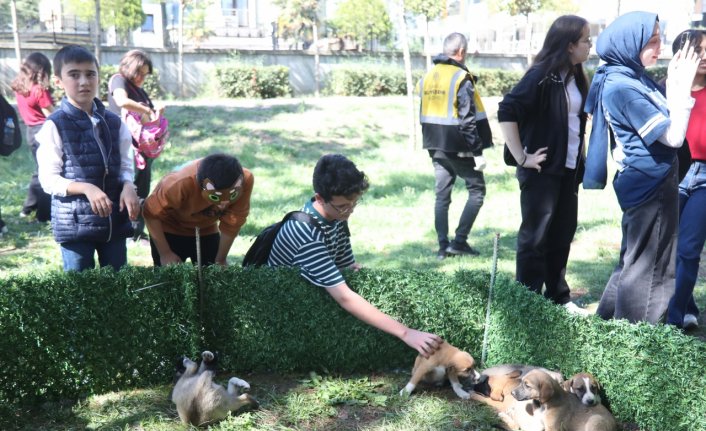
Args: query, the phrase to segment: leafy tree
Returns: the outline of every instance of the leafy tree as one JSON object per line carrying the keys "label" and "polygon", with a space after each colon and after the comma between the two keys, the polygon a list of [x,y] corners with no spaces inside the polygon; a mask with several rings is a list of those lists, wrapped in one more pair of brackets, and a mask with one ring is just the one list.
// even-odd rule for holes
{"label": "leafy tree", "polygon": [[431,56],[429,50],[430,40],[429,21],[438,18],[444,10],[446,5],[446,0],[403,0],[404,9],[414,14],[425,16],[424,41],[424,50],[426,57],[427,68],[431,69]]}
{"label": "leafy tree", "polygon": [[318,12],[319,4],[318,0],[274,0],[274,4],[280,8],[281,12],[279,21],[279,31],[281,36],[285,38],[292,38],[298,42],[307,40],[310,33],[315,25],[319,26]]}
{"label": "leafy tree", "polygon": [[501,11],[505,11],[514,16],[518,15],[522,15],[526,17],[531,13],[541,10],[551,10],[563,13],[575,12],[579,9],[577,5],[573,0],[492,0],[489,4],[492,10]]}
{"label": "leafy tree", "polygon": [[195,0],[188,2],[189,5],[185,14],[185,22],[184,37],[194,42],[197,47],[215,33],[214,31],[206,26],[206,9],[212,4],[212,0]]}
{"label": "leafy tree", "polygon": [[108,28],[114,26],[117,34],[120,39],[124,41],[129,40],[129,33],[141,26],[145,19],[145,15],[142,9],[142,0],[67,0],[67,10],[84,20],[88,21],[92,21],[95,15],[95,2],[100,1],[100,22],[102,28]]}
{"label": "leafy tree", "polygon": [[391,21],[385,5],[382,0],[344,0],[339,6],[333,21],[336,28],[344,35],[349,35],[363,46],[368,42],[375,39],[386,41],[391,33],[392,27]]}
{"label": "leafy tree", "polygon": [[[31,26],[39,21],[39,13],[36,0],[16,0],[16,7],[19,31],[22,32],[24,27]],[[2,0],[0,3],[0,23],[5,29],[9,29],[12,25],[12,21],[10,4],[10,0]]]}
{"label": "leafy tree", "polygon": [[403,3],[406,10],[415,14],[425,16],[429,20],[437,19],[445,9],[446,1],[444,0],[403,0]]}

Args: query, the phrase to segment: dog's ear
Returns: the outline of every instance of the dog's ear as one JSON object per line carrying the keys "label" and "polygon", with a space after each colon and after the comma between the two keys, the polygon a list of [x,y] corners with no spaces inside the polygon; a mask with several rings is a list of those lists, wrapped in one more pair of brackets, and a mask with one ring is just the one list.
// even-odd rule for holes
{"label": "dog's ear", "polygon": [[543,404],[545,403],[554,397],[555,391],[554,384],[558,385],[550,376],[545,373],[541,373],[546,376],[539,376],[536,380],[538,391],[538,400]]}
{"label": "dog's ear", "polygon": [[566,392],[573,393],[573,385],[574,379],[572,378],[567,380],[566,380],[562,383],[562,387]]}
{"label": "dog's ear", "polygon": [[512,379],[516,379],[521,377],[520,376],[522,375],[522,372],[519,370],[515,370],[507,374],[507,377]]}

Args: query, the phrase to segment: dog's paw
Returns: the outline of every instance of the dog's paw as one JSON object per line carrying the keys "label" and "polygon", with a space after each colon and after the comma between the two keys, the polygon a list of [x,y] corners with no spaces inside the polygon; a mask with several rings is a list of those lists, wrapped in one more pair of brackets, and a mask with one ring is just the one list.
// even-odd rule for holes
{"label": "dog's paw", "polygon": [[250,389],[250,387],[249,383],[243,380],[236,377],[232,377],[229,381],[229,384],[245,389]]}
{"label": "dog's paw", "polygon": [[212,362],[215,356],[211,351],[205,351],[203,352],[202,353],[202,360],[206,362]]}

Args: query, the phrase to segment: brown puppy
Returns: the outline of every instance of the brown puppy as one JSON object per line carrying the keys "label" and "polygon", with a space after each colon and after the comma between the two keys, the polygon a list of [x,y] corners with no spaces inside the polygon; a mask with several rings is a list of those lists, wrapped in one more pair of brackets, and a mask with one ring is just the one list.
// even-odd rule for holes
{"label": "brown puppy", "polygon": [[[481,381],[474,385],[474,391],[470,395],[471,399],[488,405],[494,408],[507,427],[512,430],[535,431],[543,431],[544,427],[541,410],[539,404],[532,401],[517,401],[510,392],[520,384],[522,373],[522,369],[511,370],[512,366],[504,365],[485,370],[481,374]],[[501,371],[510,371],[502,375]]]}
{"label": "brown puppy", "polygon": [[576,395],[580,399],[582,403],[588,406],[594,406],[601,403],[599,391],[601,387],[596,378],[591,373],[578,373],[562,383],[563,390]]}
{"label": "brown puppy", "polygon": [[172,392],[171,400],[176,404],[178,413],[183,423],[198,426],[216,422],[225,418],[230,411],[235,411],[246,406],[257,408],[259,403],[247,394],[239,395],[239,388],[249,389],[249,384],[243,380],[233,377],[229,381],[227,390],[222,386],[212,381],[215,373],[208,365],[214,360],[214,354],[205,350],[202,354],[202,362],[197,372],[197,364],[186,357],[182,360],[185,370],[178,380]]}
{"label": "brown puppy", "polygon": [[617,431],[617,426],[615,420],[608,410],[602,404],[591,407],[585,405],[574,395],[567,392],[553,379],[547,374],[539,370],[534,370],[527,373],[521,380],[520,385],[511,391],[512,396],[519,401],[533,400],[538,402],[543,412],[544,431]]}
{"label": "brown puppy", "polygon": [[455,393],[462,399],[469,399],[469,394],[463,390],[462,385],[459,379],[475,381],[479,376],[478,372],[474,369],[475,363],[474,359],[469,353],[462,351],[446,342],[443,342],[437,351],[427,359],[420,355],[416,358],[411,378],[407,385],[400,391],[400,395],[407,395],[412,393],[420,381],[428,383],[442,384],[447,377]]}

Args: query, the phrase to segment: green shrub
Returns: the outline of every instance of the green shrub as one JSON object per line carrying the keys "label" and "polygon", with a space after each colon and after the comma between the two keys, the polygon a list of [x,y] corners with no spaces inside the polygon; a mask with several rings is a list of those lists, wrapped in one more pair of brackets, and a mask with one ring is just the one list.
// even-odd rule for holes
{"label": "green shrub", "polygon": [[[403,95],[407,92],[404,70],[398,67],[386,66],[356,65],[358,66],[345,66],[334,68],[328,78],[327,93],[335,95],[350,96],[370,96]],[[499,69],[483,69],[471,71],[478,76],[477,85],[478,90],[482,96],[496,96],[505,94],[522,78],[523,72],[506,71]],[[424,75],[424,71],[414,70],[412,79],[415,86]]]}
{"label": "green shrub", "polygon": [[[348,96],[379,96],[407,94],[405,73],[402,69],[392,66],[364,65],[354,66],[347,66],[334,68],[329,75],[327,93],[335,95]],[[416,70],[413,74],[413,82],[416,84],[422,76],[422,72]]]}
{"label": "green shrub", "polygon": [[[237,372],[319,371],[340,372],[410,368],[416,355],[404,343],[355,319],[343,310],[324,291],[305,282],[294,269],[211,267],[204,270],[205,285],[200,293],[195,270],[189,264],[164,268],[129,268],[118,273],[107,270],[8,278],[0,281],[0,364],[0,404],[35,403],[49,399],[70,398],[171,380],[173,359],[183,353],[195,358],[201,348],[220,350],[222,368]],[[579,371],[592,372],[603,384],[607,399],[619,420],[636,422],[642,430],[697,431],[706,430],[706,345],[667,326],[656,326],[573,316],[501,274],[496,281],[489,320],[487,365],[512,362],[533,364],[561,370],[567,376]],[[434,332],[481,360],[490,274],[463,270],[453,274],[391,270],[364,270],[345,275],[351,287],[372,303],[409,326]]]}
{"label": "green shrub", "polygon": [[506,94],[517,84],[524,74],[524,72],[518,71],[510,71],[499,69],[480,69],[478,72],[472,71],[473,73],[477,73],[478,78],[477,83],[477,88],[481,96],[501,96]]}
{"label": "green shrub", "polygon": [[231,98],[268,98],[283,97],[291,95],[291,88],[289,82],[289,68],[282,66],[229,65],[216,67],[216,76],[218,83],[219,96]]}

